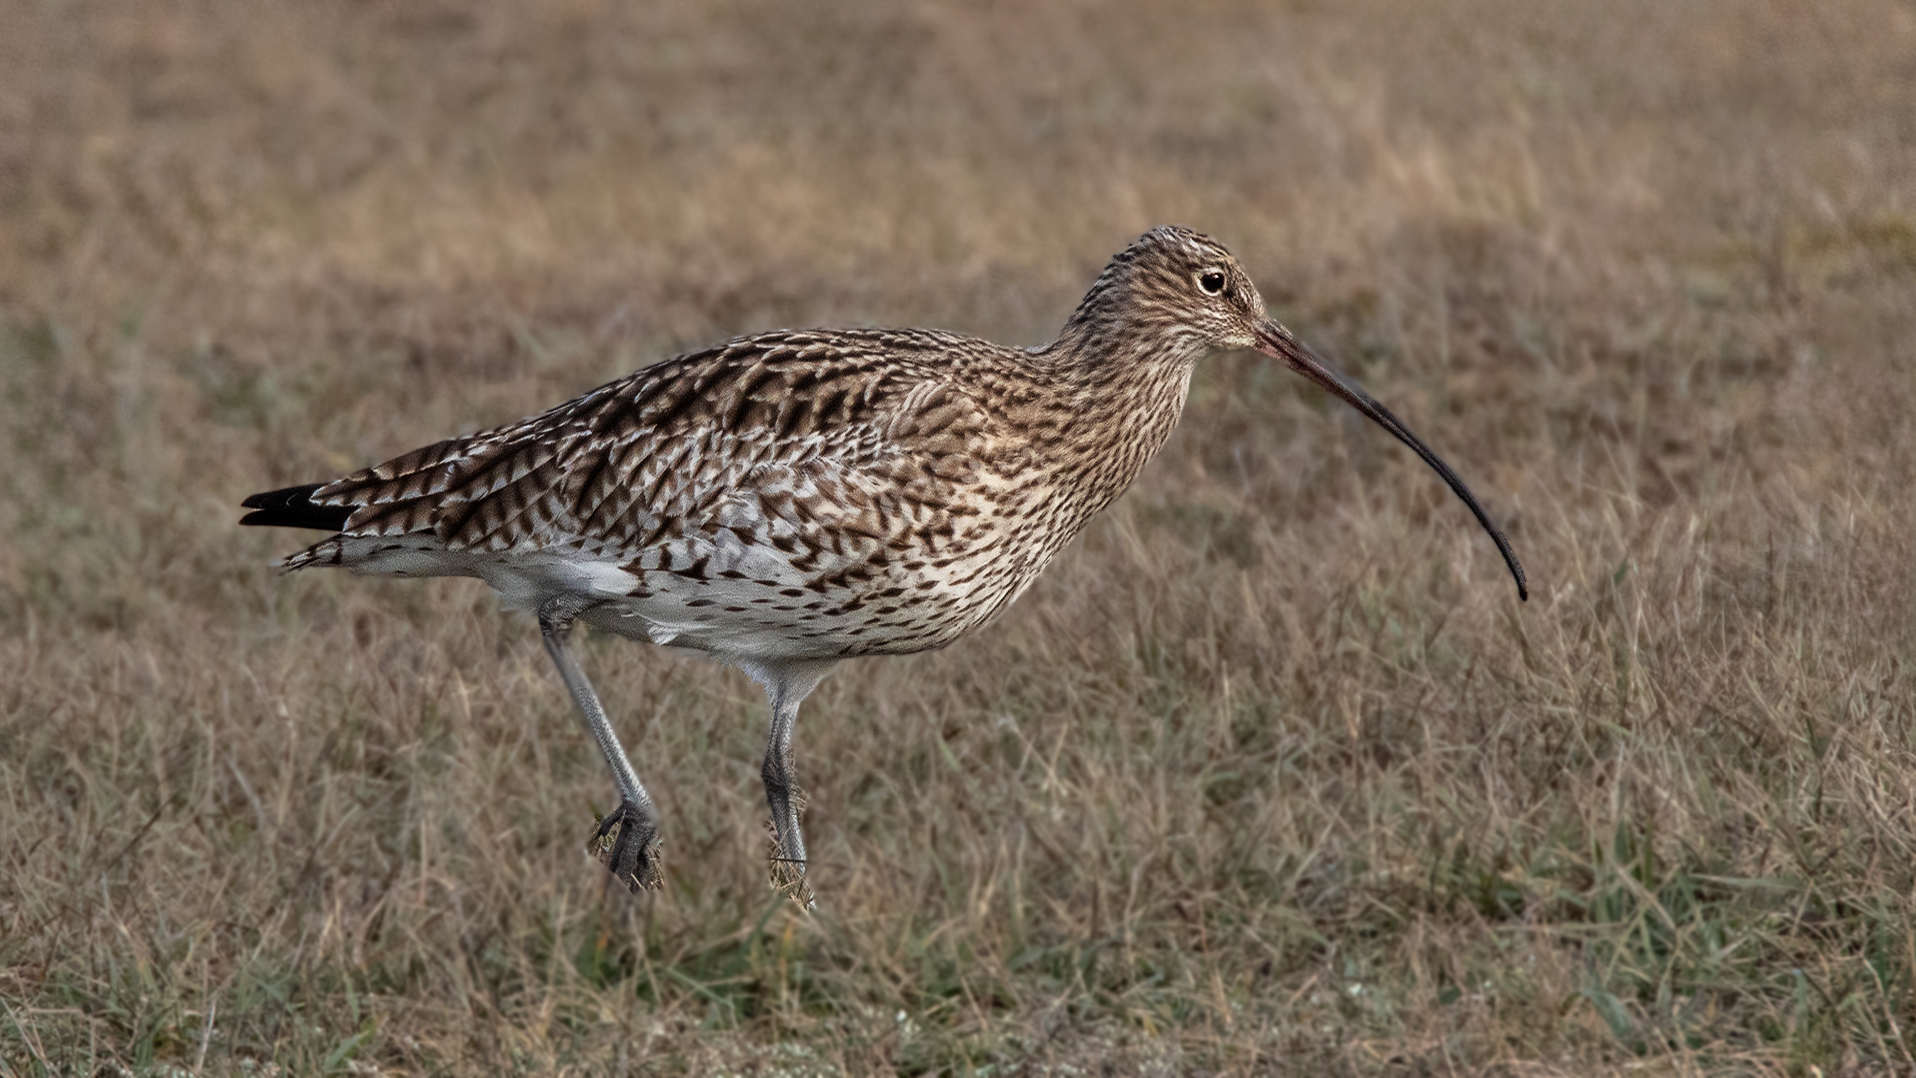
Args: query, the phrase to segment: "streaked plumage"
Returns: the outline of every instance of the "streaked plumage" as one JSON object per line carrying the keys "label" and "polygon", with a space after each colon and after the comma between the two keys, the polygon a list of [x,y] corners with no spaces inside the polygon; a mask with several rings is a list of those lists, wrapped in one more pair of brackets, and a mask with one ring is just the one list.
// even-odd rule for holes
{"label": "streaked plumage", "polygon": [[618,828],[607,863],[632,888],[657,885],[656,816],[564,642],[573,621],[660,644],[696,649],[742,667],[767,686],[775,711],[765,773],[777,847],[774,876],[800,902],[810,901],[790,779],[790,730],[799,704],[837,659],[914,652],[948,644],[997,616],[1162,447],[1180,415],[1194,363],[1211,347],[1255,347],[1287,362],[1384,424],[1439,470],[1491,532],[1523,591],[1522,570],[1461,483],[1380,406],[1317,362],[1266,314],[1252,282],[1220,244],[1186,229],[1156,228],[1113,258],[1054,343],[1026,351],[932,330],[785,330],[750,336],[648,367],[542,414],[476,435],[436,443],[332,482],[254,495],[243,523],[321,528],[338,532],[286,560],[289,570],[329,564],[385,575],[464,575],[485,579],[513,605],[538,611],[550,651],[620,781],[623,803],[594,838]]}

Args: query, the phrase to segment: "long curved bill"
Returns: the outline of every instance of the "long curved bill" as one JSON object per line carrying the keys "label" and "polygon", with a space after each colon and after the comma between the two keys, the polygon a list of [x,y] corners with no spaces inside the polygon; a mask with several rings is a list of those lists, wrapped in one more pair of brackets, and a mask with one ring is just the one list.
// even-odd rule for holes
{"label": "long curved bill", "polygon": [[1387,409],[1352,382],[1320,360],[1296,340],[1289,331],[1273,320],[1265,320],[1256,329],[1256,350],[1284,362],[1294,370],[1315,382],[1391,433],[1428,463],[1464,502],[1495,543],[1515,580],[1521,600],[1527,600],[1528,595],[1525,574],[1507,539],[1492,523],[1486,513],[1459,477]]}

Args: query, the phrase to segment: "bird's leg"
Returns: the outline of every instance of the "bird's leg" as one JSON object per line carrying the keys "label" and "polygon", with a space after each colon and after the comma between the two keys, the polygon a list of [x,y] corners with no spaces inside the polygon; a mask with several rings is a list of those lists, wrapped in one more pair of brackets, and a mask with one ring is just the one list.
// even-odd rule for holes
{"label": "bird's leg", "polygon": [[772,819],[771,879],[774,885],[804,909],[813,907],[813,895],[805,880],[807,856],[798,817],[800,805],[793,781],[792,740],[798,704],[775,701],[762,775]]}
{"label": "bird's leg", "polygon": [[773,712],[762,774],[772,821],[771,879],[774,885],[802,908],[810,910],[814,904],[812,892],[806,881],[807,855],[798,817],[803,797],[795,788],[792,750],[795,721],[801,704],[832,664],[828,661],[785,665],[763,672]]}
{"label": "bird's leg", "polygon": [[[601,818],[588,846],[629,890],[656,889],[661,885],[657,832],[659,819],[652,801],[635,774],[592,687],[567,645],[575,619],[587,606],[572,598],[550,600],[538,611],[544,643],[576,705],[612,771],[622,799],[617,809]],[[607,847],[606,836],[616,827],[618,832]]]}

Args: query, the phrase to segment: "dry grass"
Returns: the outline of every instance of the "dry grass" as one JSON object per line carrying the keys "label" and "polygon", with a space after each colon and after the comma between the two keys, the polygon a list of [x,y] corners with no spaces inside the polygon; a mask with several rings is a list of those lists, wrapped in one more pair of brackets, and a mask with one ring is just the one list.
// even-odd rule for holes
{"label": "dry grass", "polygon": [[[1906,3],[1242,3],[482,5],[9,3],[0,15],[0,1069],[0,1073],[1450,1073],[1867,1073],[1916,1067],[1916,504],[1916,17]],[[1520,608],[1484,537],[1428,473],[1378,432],[1251,356],[1222,356],[1201,369],[1184,430],[1129,496],[992,631],[941,654],[843,667],[814,699],[799,734],[823,911],[799,917],[765,885],[757,691],[735,672],[617,641],[586,657],[666,815],[669,888],[631,900],[580,852],[610,786],[523,616],[501,616],[480,585],[276,577],[268,563],[297,540],[234,529],[237,499],[540,408],[670,351],[781,323],[930,323],[1020,342],[1044,340],[1112,249],[1166,220],[1205,228],[1234,246],[1285,320],[1404,415],[1506,518],[1537,595]]]}

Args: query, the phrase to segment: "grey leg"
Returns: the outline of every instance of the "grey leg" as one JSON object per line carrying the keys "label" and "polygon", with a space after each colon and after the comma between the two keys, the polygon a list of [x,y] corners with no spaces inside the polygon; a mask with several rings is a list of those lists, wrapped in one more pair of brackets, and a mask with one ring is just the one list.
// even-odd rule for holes
{"label": "grey leg", "polygon": [[794,787],[793,748],[794,725],[801,704],[833,664],[829,661],[784,664],[763,670],[759,680],[765,684],[771,704],[772,716],[762,775],[772,819],[773,845],[771,881],[803,908],[811,909],[814,904],[812,891],[806,882],[807,856],[798,817],[802,799]]}
{"label": "grey leg", "polygon": [[[586,608],[573,599],[554,599],[538,611],[545,645],[587,726],[612,771],[621,795],[621,805],[601,820],[587,849],[595,849],[616,878],[633,892],[660,887],[662,880],[659,867],[657,813],[652,801],[635,774],[592,687],[566,645],[575,619]],[[608,850],[603,841],[615,826],[619,829]]]}

